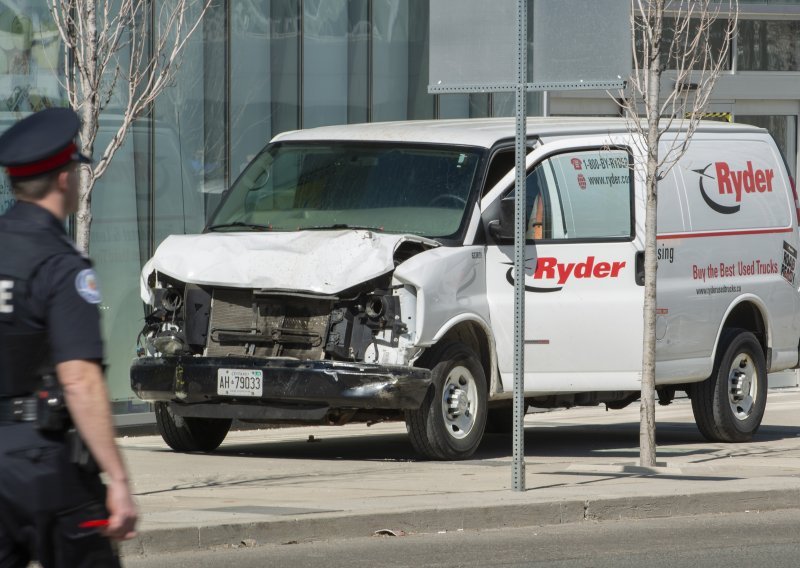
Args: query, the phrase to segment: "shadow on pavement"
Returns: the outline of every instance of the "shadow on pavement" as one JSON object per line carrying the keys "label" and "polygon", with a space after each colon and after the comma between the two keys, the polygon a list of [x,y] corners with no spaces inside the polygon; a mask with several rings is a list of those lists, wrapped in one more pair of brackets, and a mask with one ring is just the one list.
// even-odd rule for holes
{"label": "shadow on pavement", "polygon": [[[352,436],[331,434],[321,437],[317,434],[306,439],[246,443],[228,442],[215,451],[215,455],[236,455],[241,457],[362,461],[419,461],[406,435],[396,433]],[[527,426],[525,432],[525,455],[529,458],[564,458],[575,457],[592,458],[636,458],[639,450],[639,423],[625,423],[608,425],[543,427]],[[660,451],[667,454],[696,455],[719,453],[721,447],[733,451],[738,445],[707,442],[693,424],[664,422],[657,425],[657,444]],[[497,459],[511,458],[513,451],[511,434],[486,434],[481,445],[469,462]],[[797,437],[797,428],[763,426],[750,444]]]}

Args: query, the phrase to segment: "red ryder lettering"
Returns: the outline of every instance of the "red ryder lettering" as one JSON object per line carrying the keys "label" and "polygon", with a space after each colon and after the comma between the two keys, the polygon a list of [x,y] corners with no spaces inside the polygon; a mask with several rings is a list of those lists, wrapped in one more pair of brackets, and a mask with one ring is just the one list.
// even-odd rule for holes
{"label": "red ryder lettering", "polygon": [[751,161],[747,161],[747,169],[743,170],[732,170],[728,164],[724,162],[715,162],[719,192],[722,195],[735,193],[735,199],[737,203],[741,201],[742,192],[746,193],[765,192],[772,192],[772,182],[775,172],[771,169],[754,169]]}
{"label": "red ryder lettering", "polygon": [[603,262],[595,262],[595,256],[589,256],[584,262],[574,263],[559,263],[555,257],[539,257],[533,279],[551,279],[558,278],[558,284],[563,285],[572,276],[579,279],[588,278],[595,278],[618,277],[620,271],[627,263],[623,261]]}

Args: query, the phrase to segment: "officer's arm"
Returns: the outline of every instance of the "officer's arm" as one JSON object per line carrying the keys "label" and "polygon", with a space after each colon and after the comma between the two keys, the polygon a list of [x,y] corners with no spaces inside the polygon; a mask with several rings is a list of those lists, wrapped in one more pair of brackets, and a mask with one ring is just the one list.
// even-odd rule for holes
{"label": "officer's arm", "polygon": [[56,369],[59,380],[64,390],[67,405],[74,423],[101,469],[114,481],[127,483],[127,473],[116,445],[107,389],[100,365],[91,361],[74,360],[57,364]]}
{"label": "officer's arm", "polygon": [[108,506],[110,514],[108,532],[112,538],[124,539],[132,537],[137,515],[135,505],[130,495],[127,471],[114,438],[115,434],[111,416],[109,399],[106,385],[100,365],[96,362],[84,360],[70,360],[56,365],[56,373],[64,391],[66,403],[75,426],[100,467],[109,476],[108,497]]}
{"label": "officer's arm", "polygon": [[57,376],[64,389],[66,402],[76,428],[101,469],[109,476],[106,504],[110,514],[107,536],[119,539],[132,537],[136,519],[136,509],[130,494],[127,472],[114,439],[114,432],[107,389],[100,363],[104,359],[98,308],[101,298],[95,275],[86,262],[77,255],[60,255],[42,267],[34,291],[34,297],[46,298],[48,335]]}

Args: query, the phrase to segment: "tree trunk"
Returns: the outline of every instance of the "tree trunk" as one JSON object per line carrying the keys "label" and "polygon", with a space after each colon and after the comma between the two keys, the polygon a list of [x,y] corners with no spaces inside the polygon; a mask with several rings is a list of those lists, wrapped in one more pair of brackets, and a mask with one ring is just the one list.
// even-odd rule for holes
{"label": "tree trunk", "polygon": [[[83,102],[79,109],[81,123],[79,147],[81,152],[92,157],[95,137],[98,129],[99,116],[101,111],[99,98],[96,86],[103,70],[98,68],[97,59],[97,17],[95,0],[85,0],[77,9],[83,12],[81,19],[85,24],[87,41],[82,45],[83,54],[86,59],[83,63],[84,69],[76,83],[80,83]],[[79,249],[88,255],[90,246],[90,233],[92,220],[91,205],[91,195],[95,181],[92,168],[86,164],[80,167],[79,198],[78,210],[75,217],[76,227],[76,243]]]}
{"label": "tree trunk", "polygon": [[640,466],[645,467],[654,467],[656,463],[655,418],[655,357],[656,337],[655,333],[656,313],[656,274],[657,270],[656,249],[657,225],[657,198],[659,125],[660,63],[659,44],[663,20],[663,1],[656,9],[654,21],[654,32],[655,42],[653,56],[647,69],[646,84],[647,149],[645,243],[645,293],[643,313],[643,326],[644,330],[640,418]]}
{"label": "tree trunk", "polygon": [[87,254],[89,253],[90,237],[90,232],[92,220],[91,205],[92,173],[91,168],[87,165],[80,167],[79,190],[79,198],[78,209],[75,216],[75,226],[76,246],[82,251]]}

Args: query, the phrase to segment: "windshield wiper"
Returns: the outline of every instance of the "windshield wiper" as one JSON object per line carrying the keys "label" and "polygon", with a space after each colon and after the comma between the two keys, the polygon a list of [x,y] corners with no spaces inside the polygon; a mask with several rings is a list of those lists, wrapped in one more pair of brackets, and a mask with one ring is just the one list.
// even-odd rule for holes
{"label": "windshield wiper", "polygon": [[335,223],[337,224],[302,227],[301,226],[300,230],[335,230],[340,229],[363,230],[368,230],[372,231],[383,232],[383,227],[366,226],[345,224],[343,223]]}
{"label": "windshield wiper", "polygon": [[231,228],[246,228],[255,231],[262,231],[271,230],[271,227],[263,225],[247,223],[239,221],[236,222],[220,224],[213,225],[207,228],[208,231],[212,231],[220,229]]}

